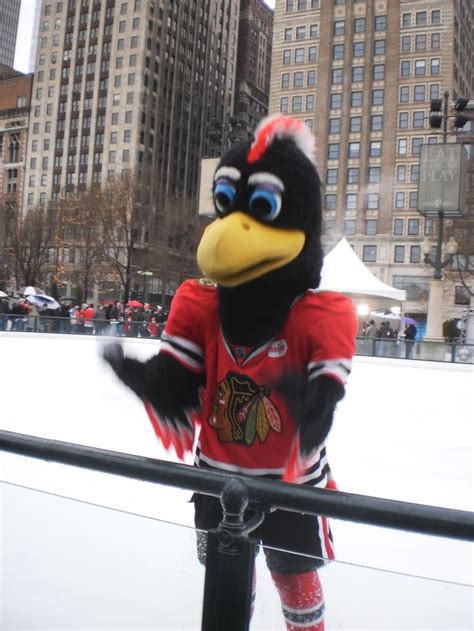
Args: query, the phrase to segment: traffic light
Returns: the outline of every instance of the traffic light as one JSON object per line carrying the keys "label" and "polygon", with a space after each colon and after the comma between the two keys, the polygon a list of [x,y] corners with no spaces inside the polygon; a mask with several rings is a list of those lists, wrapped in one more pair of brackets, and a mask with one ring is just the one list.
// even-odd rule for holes
{"label": "traffic light", "polygon": [[464,127],[465,124],[470,121],[470,118],[459,113],[464,111],[470,100],[464,97],[459,97],[456,101],[453,108],[458,114],[454,118],[453,126],[458,129]]}
{"label": "traffic light", "polygon": [[443,120],[442,107],[442,99],[432,99],[430,103],[430,107],[429,122],[430,127],[438,129],[441,128]]}

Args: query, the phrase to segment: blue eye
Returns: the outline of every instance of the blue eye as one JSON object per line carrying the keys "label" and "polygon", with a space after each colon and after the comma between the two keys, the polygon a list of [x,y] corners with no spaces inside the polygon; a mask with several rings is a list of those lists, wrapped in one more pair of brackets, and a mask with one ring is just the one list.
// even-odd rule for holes
{"label": "blue eye", "polygon": [[236,193],[234,185],[226,180],[220,181],[218,180],[214,189],[214,202],[219,215],[226,215],[230,210],[234,201]]}
{"label": "blue eye", "polygon": [[256,218],[266,222],[273,222],[280,213],[282,201],[280,192],[277,190],[273,190],[270,188],[257,188],[251,195],[249,201],[249,209],[256,217]]}

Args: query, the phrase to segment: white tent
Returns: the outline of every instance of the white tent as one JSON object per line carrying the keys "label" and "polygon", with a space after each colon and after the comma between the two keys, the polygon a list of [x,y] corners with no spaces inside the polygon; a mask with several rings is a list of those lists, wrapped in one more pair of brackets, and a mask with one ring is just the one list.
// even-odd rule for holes
{"label": "white tent", "polygon": [[344,237],[324,258],[320,289],[336,291],[345,294],[370,296],[388,298],[393,300],[402,301],[406,300],[406,292],[386,284],[381,281],[364,265]]}

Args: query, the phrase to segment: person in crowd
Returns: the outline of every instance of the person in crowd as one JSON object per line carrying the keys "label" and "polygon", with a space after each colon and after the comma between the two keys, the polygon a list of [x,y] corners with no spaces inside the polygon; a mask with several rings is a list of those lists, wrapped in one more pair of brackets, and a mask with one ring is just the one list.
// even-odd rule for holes
{"label": "person in crowd", "polygon": [[59,326],[58,327],[58,332],[64,334],[70,332],[70,305],[66,302],[61,302],[59,309],[57,310],[58,322]]}
{"label": "person in crowd", "polygon": [[94,319],[95,331],[95,335],[105,335],[106,320],[105,313],[106,307],[101,303],[96,310]]}
{"label": "person in crowd", "polygon": [[391,340],[396,336],[391,326],[389,321],[383,321],[378,331],[377,337],[381,339],[379,346],[380,352],[380,356],[391,356],[393,349],[393,343],[389,340]]}
{"label": "person in crowd", "polygon": [[147,330],[150,337],[155,338],[158,336],[159,326],[157,322],[157,318],[154,316],[152,316],[147,326]]}
{"label": "person in crowd", "polygon": [[364,335],[366,339],[371,339],[377,337],[378,331],[376,326],[374,320],[370,320],[365,330],[365,335]]}
{"label": "person in crowd", "polygon": [[71,333],[76,334],[81,332],[79,326],[80,328],[80,319],[79,314],[81,309],[79,305],[73,305],[69,311],[70,323],[70,327]]}
{"label": "person in crowd", "polygon": [[52,319],[54,316],[54,311],[49,308],[46,302],[39,308],[39,318],[40,316],[39,325],[39,330],[44,333],[48,333],[51,329]]}
{"label": "person in crowd", "polygon": [[123,313],[122,307],[122,303],[119,301],[114,302],[116,303],[110,304],[106,313],[106,319],[109,323],[108,335],[114,336],[121,335],[121,331],[123,319],[122,313]]}
{"label": "person in crowd", "polygon": [[31,332],[38,331],[39,327],[39,312],[37,306],[31,303],[29,313],[27,317],[26,330]]}
{"label": "person in crowd", "polygon": [[406,346],[406,358],[412,358],[413,354],[413,346],[414,348],[417,332],[417,328],[412,322],[405,327],[404,333],[404,337]]}
{"label": "person in crowd", "polygon": [[94,335],[94,323],[95,311],[93,303],[83,303],[81,310],[79,314],[80,321],[82,321],[83,329],[84,334],[90,335]]}
{"label": "person in crowd", "polygon": [[0,331],[5,330],[6,330],[6,325],[8,321],[9,306],[8,299],[6,298],[0,298]]}

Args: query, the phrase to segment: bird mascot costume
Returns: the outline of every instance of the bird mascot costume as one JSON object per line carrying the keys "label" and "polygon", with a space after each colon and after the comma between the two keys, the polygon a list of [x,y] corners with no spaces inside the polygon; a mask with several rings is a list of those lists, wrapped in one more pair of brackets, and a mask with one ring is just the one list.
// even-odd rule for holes
{"label": "bird mascot costume", "polygon": [[[141,398],[156,433],[166,448],[173,446],[179,458],[192,450],[199,429],[194,462],[197,466],[334,489],[325,444],[336,406],[343,395],[355,348],[357,320],[352,302],[340,294],[318,290],[322,265],[320,181],[313,162],[314,136],[302,121],[279,115],[262,120],[252,141],[234,144],[221,159],[214,174],[212,191],[216,218],[205,230],[197,251],[197,261],[205,279],[184,281],[175,295],[158,354],[145,362],[125,356],[119,344],[108,345],[102,353],[119,378]],[[324,602],[317,568],[333,557],[331,533],[326,518],[278,511],[268,514],[253,536],[265,545],[266,562],[280,597],[288,630],[323,631]],[[194,499],[196,528],[202,531],[217,527],[222,517],[219,499],[198,494]],[[205,559],[205,543],[201,538],[197,552],[202,563]]]}

